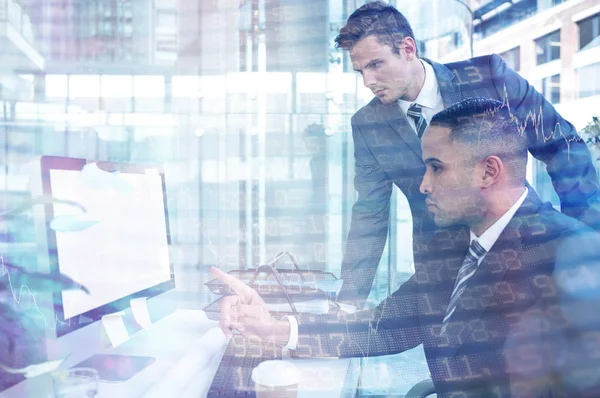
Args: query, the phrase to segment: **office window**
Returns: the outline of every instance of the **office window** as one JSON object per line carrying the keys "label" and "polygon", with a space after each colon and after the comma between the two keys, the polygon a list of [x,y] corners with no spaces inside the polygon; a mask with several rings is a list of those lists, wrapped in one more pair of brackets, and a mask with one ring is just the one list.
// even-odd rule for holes
{"label": "office window", "polygon": [[512,49],[511,49],[500,54],[499,54],[506,62],[509,67],[516,71],[520,71],[520,47],[516,47]]}
{"label": "office window", "polygon": [[172,76],[171,87],[172,97],[177,98],[197,98],[202,95],[199,86],[199,80],[198,76]]}
{"label": "office window", "polygon": [[164,98],[165,94],[165,80],[163,76],[134,76],[133,79],[134,86],[133,91],[134,96],[138,98]]}
{"label": "office window", "polygon": [[122,17],[126,19],[131,20],[133,16],[131,7],[131,3],[127,3],[123,5],[122,13]]}
{"label": "office window", "polygon": [[592,96],[596,95],[600,95],[600,63],[596,63],[579,68],[576,71],[578,86],[578,97],[583,98]]}
{"label": "office window", "polygon": [[582,49],[595,47],[600,45],[600,13],[594,15],[582,20],[578,22],[579,32],[579,49],[582,50]]}
{"label": "office window", "polygon": [[[536,1],[520,1],[504,11],[496,14],[493,14],[474,27],[474,33],[481,36],[481,38],[485,38],[526,19],[538,13],[543,6],[538,4]],[[482,16],[480,11],[478,12],[476,7],[472,7],[475,11],[475,15]]]}
{"label": "office window", "polygon": [[543,96],[549,101],[553,104],[556,104],[560,102],[560,74],[550,76],[541,80],[541,91]]}
{"label": "office window", "polygon": [[100,96],[100,75],[71,75],[69,83],[69,98],[96,98]]}
{"label": "office window", "polygon": [[160,32],[167,33],[175,32],[177,27],[177,12],[174,10],[168,10],[162,9],[157,11],[157,27]]}
{"label": "office window", "polygon": [[133,76],[125,76],[103,75],[101,78],[101,93],[102,97],[107,98],[131,98],[133,94]]}
{"label": "office window", "polygon": [[555,60],[560,58],[560,30],[558,30],[539,38],[535,40],[537,57],[537,63],[538,65]]}
{"label": "office window", "polygon": [[45,94],[47,98],[56,98],[54,97],[63,98],[68,98],[69,90],[68,75],[47,75],[45,79]]}

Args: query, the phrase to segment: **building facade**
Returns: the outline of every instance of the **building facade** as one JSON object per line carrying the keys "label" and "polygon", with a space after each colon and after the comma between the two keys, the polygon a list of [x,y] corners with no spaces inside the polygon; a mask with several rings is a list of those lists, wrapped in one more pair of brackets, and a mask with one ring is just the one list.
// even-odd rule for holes
{"label": "building facade", "polygon": [[[475,30],[474,51],[475,55],[498,53],[507,61],[508,65],[517,71],[553,104],[557,110],[579,130],[584,129],[595,117],[600,116],[600,7],[595,0],[541,1],[533,1],[523,0],[515,4],[503,1],[484,1],[474,2]],[[548,200],[552,200],[554,205],[558,206],[559,202],[542,163],[535,161],[532,178],[537,190]],[[599,156],[592,147],[594,158]]]}

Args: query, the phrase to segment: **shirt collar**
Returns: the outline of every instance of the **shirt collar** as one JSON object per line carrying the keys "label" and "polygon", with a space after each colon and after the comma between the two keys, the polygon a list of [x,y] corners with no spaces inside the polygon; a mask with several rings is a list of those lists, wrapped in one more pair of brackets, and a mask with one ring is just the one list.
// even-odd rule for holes
{"label": "shirt collar", "polygon": [[420,60],[425,70],[425,81],[415,101],[409,102],[398,98],[398,102],[402,110],[406,113],[408,109],[414,102],[426,108],[435,109],[439,92],[439,88],[433,67],[427,62]]}
{"label": "shirt collar", "polygon": [[470,242],[477,240],[486,251],[489,252],[505,228],[524,201],[528,193],[528,189],[526,186],[524,192],[519,198],[503,216],[501,217],[478,238],[471,230],[470,233]]}

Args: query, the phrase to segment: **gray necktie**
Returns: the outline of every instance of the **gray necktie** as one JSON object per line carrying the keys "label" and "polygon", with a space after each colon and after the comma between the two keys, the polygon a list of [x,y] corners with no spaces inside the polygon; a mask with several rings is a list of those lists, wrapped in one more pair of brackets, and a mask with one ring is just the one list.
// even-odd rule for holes
{"label": "gray necktie", "polygon": [[449,323],[449,319],[457,307],[459,299],[464,290],[465,290],[467,281],[476,271],[479,259],[486,253],[486,250],[481,246],[477,240],[473,240],[461,267],[458,273],[454,287],[442,326],[442,333],[444,333]]}
{"label": "gray necktie", "polygon": [[427,123],[422,113],[422,106],[416,103],[410,105],[407,111],[407,115],[412,117],[415,121],[416,131],[419,138],[421,138],[424,132],[427,127]]}

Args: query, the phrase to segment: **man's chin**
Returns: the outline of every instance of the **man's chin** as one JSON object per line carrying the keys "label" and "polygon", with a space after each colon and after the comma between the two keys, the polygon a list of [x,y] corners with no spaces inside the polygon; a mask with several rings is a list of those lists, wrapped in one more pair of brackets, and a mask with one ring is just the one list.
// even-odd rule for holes
{"label": "man's chin", "polygon": [[385,95],[383,96],[378,97],[383,104],[386,105],[390,104],[394,102],[396,102],[389,97],[390,96]]}
{"label": "man's chin", "polygon": [[453,225],[453,223],[452,221],[442,217],[434,215],[433,217],[435,225],[440,228],[445,228],[449,227]]}

